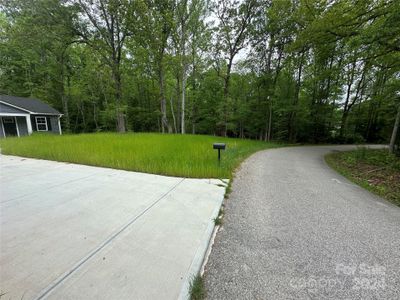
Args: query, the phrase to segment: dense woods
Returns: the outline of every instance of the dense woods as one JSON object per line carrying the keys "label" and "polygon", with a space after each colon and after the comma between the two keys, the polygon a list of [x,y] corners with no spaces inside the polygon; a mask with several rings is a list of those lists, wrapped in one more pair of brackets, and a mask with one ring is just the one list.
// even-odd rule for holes
{"label": "dense woods", "polygon": [[7,0],[0,3],[0,93],[21,96],[32,96],[50,103],[64,114],[62,119],[64,131],[77,133],[82,132],[115,131],[211,134],[234,137],[295,142],[389,142],[394,131],[395,119],[400,117],[400,1],[368,0],[363,1],[263,0],[36,0]]}

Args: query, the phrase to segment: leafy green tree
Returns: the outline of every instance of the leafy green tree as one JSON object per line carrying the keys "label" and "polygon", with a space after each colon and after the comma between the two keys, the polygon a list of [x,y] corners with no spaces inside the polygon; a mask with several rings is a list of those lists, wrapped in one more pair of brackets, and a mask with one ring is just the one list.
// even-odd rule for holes
{"label": "leafy green tree", "polygon": [[100,54],[105,64],[110,68],[114,84],[115,102],[116,127],[118,132],[125,132],[126,129],[124,113],[126,109],[123,102],[121,65],[123,61],[124,49],[126,38],[133,33],[129,32],[128,15],[133,14],[135,7],[129,1],[121,0],[98,0],[94,1],[82,0],[76,0],[85,18],[82,18],[78,28],[78,34],[87,45]]}
{"label": "leafy green tree", "polygon": [[293,142],[334,142],[343,143],[392,141],[391,148],[398,143],[398,101],[400,62],[400,2],[392,0],[367,1],[247,0],[243,1],[169,0],[31,0],[8,0],[0,3],[0,92],[13,95],[38,97],[63,112],[63,131],[80,132],[107,131],[149,131],[212,134],[264,140],[278,139]]}

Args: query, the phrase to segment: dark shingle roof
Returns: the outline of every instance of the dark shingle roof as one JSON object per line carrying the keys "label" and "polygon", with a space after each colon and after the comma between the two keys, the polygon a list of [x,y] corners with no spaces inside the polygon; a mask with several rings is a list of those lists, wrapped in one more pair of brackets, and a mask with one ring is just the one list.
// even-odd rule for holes
{"label": "dark shingle roof", "polygon": [[0,101],[4,102],[17,107],[20,108],[27,110],[33,113],[38,113],[38,114],[42,113],[47,114],[55,114],[59,115],[61,113],[49,105],[39,100],[31,98],[27,98],[11,96],[7,95],[0,95]]}

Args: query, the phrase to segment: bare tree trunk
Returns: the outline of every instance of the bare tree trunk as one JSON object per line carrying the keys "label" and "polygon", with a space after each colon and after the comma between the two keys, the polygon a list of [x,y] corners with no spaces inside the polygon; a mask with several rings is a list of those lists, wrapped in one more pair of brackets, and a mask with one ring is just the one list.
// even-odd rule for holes
{"label": "bare tree trunk", "polygon": [[184,77],[182,81],[182,96],[181,119],[181,133],[184,134],[185,134],[185,101],[186,101],[185,97],[186,79],[184,74]]}
{"label": "bare tree trunk", "polygon": [[185,135],[185,105],[186,79],[186,59],[185,57],[186,53],[185,36],[186,32],[185,31],[185,26],[182,22],[182,37],[181,41],[182,41],[181,47],[182,51],[181,57],[182,73],[182,88],[181,93],[182,91],[181,110],[181,133]]}
{"label": "bare tree trunk", "polygon": [[272,91],[272,95],[270,96],[269,107],[268,129],[266,132],[266,141],[270,141],[272,138],[272,128],[273,108],[273,100],[275,95],[276,85],[280,71],[281,62],[283,54],[283,48],[281,47],[277,49],[279,50],[278,61],[274,77]]}
{"label": "bare tree trunk", "polygon": [[116,114],[117,132],[123,133],[126,131],[125,120],[124,114],[121,107],[122,94],[121,81],[121,75],[118,69],[118,65],[114,67],[116,68],[113,72],[113,76],[115,84],[115,90]]}
{"label": "bare tree trunk", "polygon": [[299,97],[301,82],[302,71],[303,65],[303,59],[305,51],[303,51],[301,55],[298,69],[298,73],[295,90],[295,98],[293,104],[293,109],[290,114],[289,119],[288,137],[290,142],[295,142],[297,133],[295,127],[295,123],[297,112],[297,106],[299,101]]}
{"label": "bare tree trunk", "polygon": [[397,135],[400,123],[400,106],[399,104],[397,115],[395,121],[389,147],[389,152],[393,154],[395,150],[395,144],[397,137]]}
{"label": "bare tree trunk", "polygon": [[272,102],[272,96],[269,102],[270,102],[269,109],[269,113],[268,124],[267,139],[265,140],[270,141],[271,139],[272,123],[273,110],[272,103]]}
{"label": "bare tree trunk", "polygon": [[165,95],[164,86],[164,76],[162,62],[160,62],[159,71],[159,81],[160,95],[161,115],[161,123],[162,133],[169,132],[170,132],[170,127],[168,123],[166,105]]}
{"label": "bare tree trunk", "polygon": [[227,136],[228,118],[228,101],[229,93],[230,79],[232,66],[233,60],[233,55],[231,55],[228,63],[226,76],[224,82],[224,101],[223,105],[224,123],[224,130],[222,135],[226,137]]}
{"label": "bare tree trunk", "polygon": [[187,75],[183,74],[182,83],[182,94],[181,111],[181,133],[184,134],[185,134],[185,103],[186,99],[185,95],[186,85],[186,76]]}
{"label": "bare tree trunk", "polygon": [[352,64],[352,68],[347,83],[347,88],[346,97],[343,110],[343,114],[342,116],[340,129],[339,133],[340,137],[343,137],[346,126],[349,109],[348,108],[351,93],[351,89],[354,79],[355,69],[356,65],[356,61],[355,60]]}
{"label": "bare tree trunk", "polygon": [[93,119],[95,124],[96,132],[99,131],[99,128],[97,120],[97,114],[96,103],[97,102],[93,101]]}
{"label": "bare tree trunk", "polygon": [[[65,132],[69,132],[70,130],[70,126],[69,107],[70,87],[70,78],[71,77],[67,76],[67,85],[68,95],[65,94],[64,88],[63,87],[62,96],[62,101],[64,116],[65,119],[64,124],[65,128],[64,129]],[[65,84],[63,83],[62,83],[63,85]]]}
{"label": "bare tree trunk", "polygon": [[[176,114],[174,110],[173,114],[174,122],[175,133],[178,133],[181,127],[181,102],[181,77],[182,75],[180,71],[178,71],[176,75]],[[173,107],[175,107],[174,101],[170,102],[172,103]]]}
{"label": "bare tree trunk", "polygon": [[[83,102],[79,102],[77,105],[78,109],[78,112],[81,116],[82,120],[81,124],[83,124],[83,131],[86,131],[86,122],[84,110],[84,106]],[[77,127],[77,124],[76,125]]]}
{"label": "bare tree trunk", "polygon": [[[272,117],[272,99],[271,95],[267,96],[268,100],[268,109],[267,114],[268,112],[268,118],[266,122],[265,138],[265,142],[270,140],[270,135],[272,123],[271,121]],[[271,71],[271,62],[274,45],[275,42],[274,35],[271,35],[269,45],[267,60],[267,68],[266,70],[269,74]]]}
{"label": "bare tree trunk", "polygon": [[[64,83],[65,79],[64,66],[64,52],[61,57],[61,64],[60,62],[61,68],[61,81],[60,85],[61,91],[61,99],[63,108],[64,118],[64,127],[63,131],[68,132],[70,131],[70,126],[69,111],[68,106],[69,94],[68,97],[65,93]],[[70,78],[67,74],[67,80],[68,94],[70,90]]]}
{"label": "bare tree trunk", "polygon": [[173,122],[175,133],[177,133],[177,128],[175,115],[173,107],[173,102],[172,97],[171,95],[170,101],[171,111],[173,119]]}
{"label": "bare tree trunk", "polygon": [[191,103],[190,118],[192,127],[191,129],[191,133],[194,134],[196,133],[196,121],[197,117],[196,110],[197,107],[196,102],[196,67],[195,52],[194,43],[192,43],[191,53],[192,75],[191,73],[192,79],[192,92]]}
{"label": "bare tree trunk", "polygon": [[383,91],[383,87],[384,87],[387,80],[387,78],[384,74],[378,73],[377,77],[376,82],[374,85],[373,93],[372,94],[372,101],[370,101],[370,106],[368,120],[368,124],[366,130],[366,137],[367,141],[369,141],[374,138],[374,134],[376,126],[377,118],[379,114],[379,109],[380,103],[381,101],[379,96],[382,95]]}
{"label": "bare tree trunk", "polygon": [[345,128],[347,127],[347,123],[348,115],[349,113],[347,109],[345,110],[344,110],[342,115],[340,128],[339,132],[339,136],[342,137],[344,137]]}

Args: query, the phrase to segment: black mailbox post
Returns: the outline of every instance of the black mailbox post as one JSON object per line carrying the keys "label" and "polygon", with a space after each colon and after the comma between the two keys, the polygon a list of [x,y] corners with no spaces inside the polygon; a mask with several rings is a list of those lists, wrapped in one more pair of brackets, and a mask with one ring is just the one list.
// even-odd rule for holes
{"label": "black mailbox post", "polygon": [[213,149],[217,149],[218,151],[218,159],[220,162],[220,152],[221,150],[225,150],[226,146],[226,144],[224,143],[214,143],[213,145]]}

